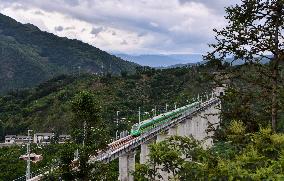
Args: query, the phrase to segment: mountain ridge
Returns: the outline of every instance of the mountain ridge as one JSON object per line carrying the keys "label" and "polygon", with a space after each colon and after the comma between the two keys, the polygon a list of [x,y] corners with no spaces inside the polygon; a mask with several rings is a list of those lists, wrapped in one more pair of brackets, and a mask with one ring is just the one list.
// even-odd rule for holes
{"label": "mountain ridge", "polygon": [[108,73],[119,74],[125,71],[133,73],[138,65],[134,63],[123,60],[100,49],[78,40],[72,40],[65,37],[59,37],[51,33],[41,31],[39,28],[31,24],[22,24],[11,18],[0,13],[0,85],[1,83],[0,92],[2,94],[10,90],[31,87],[60,74],[71,74],[75,71],[79,71],[96,74],[101,73]]}

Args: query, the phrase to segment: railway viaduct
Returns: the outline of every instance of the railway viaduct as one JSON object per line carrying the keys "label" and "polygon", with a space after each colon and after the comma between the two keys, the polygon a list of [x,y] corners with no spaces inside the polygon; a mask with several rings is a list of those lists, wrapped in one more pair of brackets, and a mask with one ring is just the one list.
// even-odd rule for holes
{"label": "railway viaduct", "polygon": [[[140,163],[146,163],[148,158],[149,151],[149,144],[162,141],[166,139],[167,137],[176,135],[181,136],[192,136],[198,140],[203,140],[203,146],[208,147],[212,146],[213,142],[212,138],[210,138],[214,133],[214,131],[218,126],[220,122],[220,118],[221,102],[219,97],[223,95],[226,87],[216,87],[213,91],[211,95],[205,100],[201,101],[201,106],[198,108],[194,108],[185,112],[179,117],[173,120],[167,122],[152,129],[147,132],[142,134],[138,137],[126,136],[109,144],[110,146],[107,150],[95,156],[90,157],[89,163],[100,161],[106,163],[118,158],[119,160],[119,181],[133,181],[134,179],[131,173],[135,170],[135,162],[136,150],[140,148],[141,149],[140,156]],[[41,180],[44,174],[42,173],[28,180],[31,181],[36,181]],[[167,173],[160,173],[164,180],[168,179]],[[45,174],[49,172],[47,171]]]}
{"label": "railway viaduct", "polygon": [[[219,97],[223,95],[225,88],[223,87],[217,87],[215,89],[210,97],[202,102],[200,108],[188,111],[178,118],[155,128],[146,133],[134,138],[130,136],[125,137],[109,145],[115,145],[109,150],[97,156],[90,159],[90,162],[95,161],[99,161],[108,162],[117,158],[119,158],[119,181],[133,181],[134,179],[131,173],[135,170],[135,158],[137,149],[141,148],[140,157],[140,163],[146,163],[148,158],[149,151],[149,144],[162,141],[166,139],[167,137],[176,135],[179,136],[192,136],[198,140],[203,140],[203,146],[208,147],[212,146],[213,142],[212,138],[214,131],[218,126],[220,122],[220,118],[221,102]],[[160,173],[164,180],[168,179],[167,173]]]}

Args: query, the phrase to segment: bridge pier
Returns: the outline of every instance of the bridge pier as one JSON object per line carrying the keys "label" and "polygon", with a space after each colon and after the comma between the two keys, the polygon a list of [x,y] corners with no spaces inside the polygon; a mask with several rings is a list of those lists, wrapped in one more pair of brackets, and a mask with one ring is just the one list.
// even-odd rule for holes
{"label": "bridge pier", "polygon": [[173,136],[174,136],[178,135],[178,131],[177,126],[175,126],[170,128],[169,127],[168,133],[168,137]]}
{"label": "bridge pier", "polygon": [[167,133],[163,132],[161,133],[159,133],[156,138],[156,142],[160,142],[166,139],[167,137]]}
{"label": "bridge pier", "polygon": [[182,122],[178,125],[177,130],[179,136],[186,136],[186,132],[187,128],[186,130],[187,125],[187,121],[184,121]]}
{"label": "bridge pier", "polygon": [[148,156],[150,152],[149,146],[152,142],[153,141],[150,141],[146,142],[142,144],[141,145],[140,161],[140,164],[144,164],[149,160],[149,156]]}
{"label": "bridge pier", "polygon": [[134,178],[132,174],[135,170],[135,152],[131,152],[129,153],[128,153],[119,157],[119,176],[118,180],[121,181],[134,181]]}
{"label": "bridge pier", "polygon": [[206,121],[206,130],[205,128],[206,133],[209,138],[205,140],[204,145],[203,145],[205,148],[213,146],[213,139],[211,138],[214,134],[215,131],[220,124],[220,117],[219,117],[221,110],[220,108],[221,104],[218,104],[220,105],[214,107],[210,107],[209,109],[205,111],[207,120]]}

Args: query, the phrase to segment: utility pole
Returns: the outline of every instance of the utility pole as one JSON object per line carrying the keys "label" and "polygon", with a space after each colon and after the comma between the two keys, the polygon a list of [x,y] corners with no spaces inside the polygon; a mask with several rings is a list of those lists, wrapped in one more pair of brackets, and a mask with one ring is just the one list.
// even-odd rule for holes
{"label": "utility pole", "polygon": [[30,165],[31,161],[30,156],[30,142],[31,138],[30,137],[30,132],[33,130],[28,130],[28,136],[27,151],[28,159],[27,160],[26,175],[26,180],[29,180],[31,178],[30,169]]}
{"label": "utility pole", "polygon": [[119,112],[121,111],[117,111],[116,114],[116,139],[118,139],[118,127],[119,117],[118,119],[119,115]]}
{"label": "utility pole", "polygon": [[175,102],[175,111],[177,108],[177,106]]}
{"label": "utility pole", "polygon": [[166,104],[166,113],[168,109],[168,104]]}
{"label": "utility pole", "polygon": [[141,108],[139,106],[139,112],[138,110],[139,118],[139,125],[141,121]]}
{"label": "utility pole", "polygon": [[85,146],[85,142],[86,132],[86,121],[84,121],[83,130],[83,148]]}

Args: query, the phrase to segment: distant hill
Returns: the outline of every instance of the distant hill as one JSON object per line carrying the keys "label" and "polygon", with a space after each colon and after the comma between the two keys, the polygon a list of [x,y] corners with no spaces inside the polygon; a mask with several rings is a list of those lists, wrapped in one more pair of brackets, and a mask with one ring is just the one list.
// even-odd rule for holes
{"label": "distant hill", "polygon": [[136,55],[120,54],[116,54],[116,56],[120,57],[123,59],[140,64],[140,65],[154,67],[167,67],[172,66],[178,64],[182,64],[195,63],[203,61],[202,55],[198,54],[175,54],[165,55],[161,54],[143,55]]}
{"label": "distant hill", "polygon": [[66,38],[62,38],[50,33],[44,32],[39,29],[35,26],[30,24],[22,24],[7,16],[0,14],[0,90],[0,94],[12,89],[24,88],[33,86],[56,75],[78,73],[79,71],[84,72],[94,73],[111,72],[118,75],[121,71],[134,72],[137,64],[125,61],[119,58],[83,42],[76,40],[71,40]]}
{"label": "distant hill", "polygon": [[[117,76],[100,76],[85,74],[78,76],[63,75],[52,79],[30,89],[10,92],[4,96],[0,96],[0,142],[5,134],[24,134],[28,128],[40,132],[48,132],[53,131],[61,133],[67,133],[70,129],[70,122],[72,119],[71,107],[71,102],[76,94],[82,90],[86,90],[93,93],[98,106],[102,107],[102,117],[106,122],[108,128],[117,129],[113,123],[116,119],[116,111],[120,111],[119,116],[128,120],[121,125],[120,130],[130,129],[131,125],[138,121],[137,112],[140,106],[142,112],[150,111],[156,106],[158,114],[165,110],[165,104],[169,105],[168,109],[173,109],[175,103],[179,106],[184,105],[200,92],[209,91],[212,84],[209,83],[213,80],[208,75],[213,71],[205,66],[200,66],[193,68],[184,68],[157,70],[155,69],[138,69],[137,73],[129,75]],[[143,119],[147,118],[143,115]]]}
{"label": "distant hill", "polygon": [[164,67],[154,67],[157,69],[167,69],[178,68],[187,67],[198,66],[206,63],[206,61],[200,61],[202,62],[193,63],[181,64],[177,64]]}

